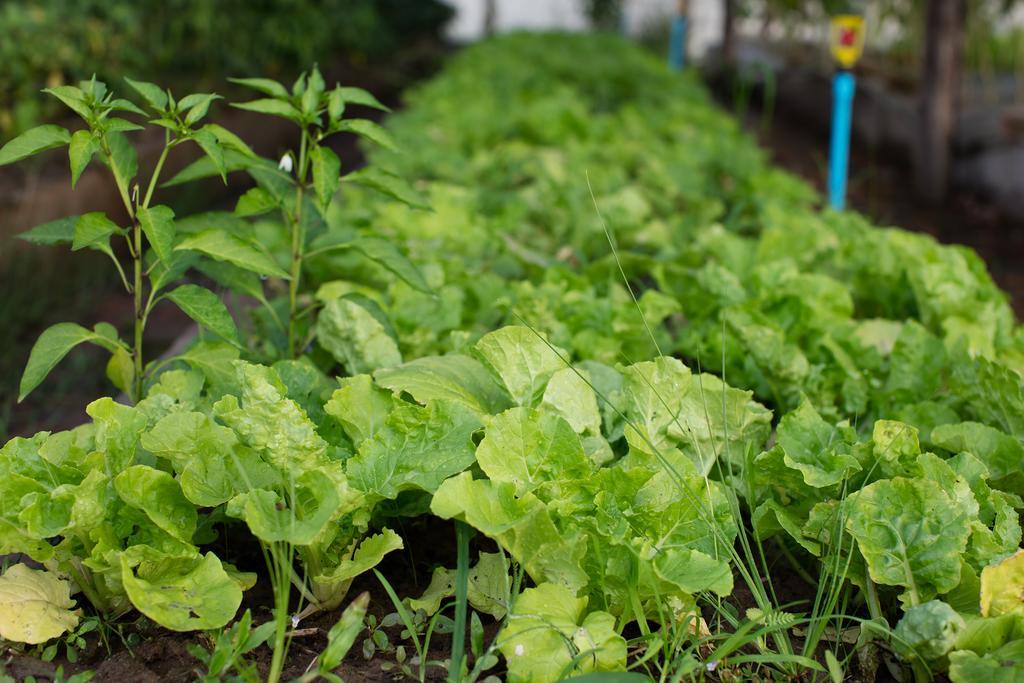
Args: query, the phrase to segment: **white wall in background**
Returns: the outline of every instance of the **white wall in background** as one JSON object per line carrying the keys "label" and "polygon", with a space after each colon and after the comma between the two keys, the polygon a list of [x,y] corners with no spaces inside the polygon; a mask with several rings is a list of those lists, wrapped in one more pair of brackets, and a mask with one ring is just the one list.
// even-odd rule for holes
{"label": "white wall in background", "polygon": [[[496,0],[496,27],[499,32],[520,29],[550,29],[583,30],[589,27],[582,0]],[[722,0],[690,0],[690,30],[687,49],[691,55],[698,57],[721,40]],[[482,37],[486,0],[444,0],[458,11],[448,28],[448,37],[457,42],[470,42]],[[676,0],[623,0],[626,14],[626,30],[634,36],[651,22],[670,15],[676,5]]]}

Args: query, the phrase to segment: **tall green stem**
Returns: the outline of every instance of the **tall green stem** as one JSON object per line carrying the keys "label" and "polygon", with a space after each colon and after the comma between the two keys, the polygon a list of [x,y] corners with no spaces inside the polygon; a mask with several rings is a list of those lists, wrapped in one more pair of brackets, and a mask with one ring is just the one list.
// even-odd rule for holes
{"label": "tall green stem", "polygon": [[302,350],[296,348],[298,333],[297,325],[299,316],[298,301],[298,295],[301,279],[304,245],[304,237],[302,227],[302,208],[304,197],[304,187],[306,175],[308,138],[308,132],[304,129],[302,133],[299,159],[296,176],[295,210],[292,216],[292,227],[291,262],[289,290],[288,356],[293,358]]}
{"label": "tall green stem", "polygon": [[289,615],[290,579],[292,551],[291,547],[285,544],[270,544],[266,552],[270,554],[267,563],[271,571],[271,575],[274,594],[274,612],[275,628],[271,663],[267,678],[267,683],[278,683],[283,671],[287,650],[287,631],[289,624]]}
{"label": "tall green stem", "polygon": [[142,397],[143,373],[143,334],[145,323],[146,312],[143,305],[142,284],[142,231],[138,219],[134,217],[132,226],[134,246],[133,254],[134,280],[133,290],[134,298],[134,347],[133,351],[134,369],[133,401],[138,402]]}
{"label": "tall green stem", "polygon": [[457,568],[455,590],[455,613],[448,681],[452,683],[458,683],[463,680],[463,665],[465,646],[467,611],[469,560],[469,543],[473,532],[471,527],[461,521],[456,521],[457,561]]}

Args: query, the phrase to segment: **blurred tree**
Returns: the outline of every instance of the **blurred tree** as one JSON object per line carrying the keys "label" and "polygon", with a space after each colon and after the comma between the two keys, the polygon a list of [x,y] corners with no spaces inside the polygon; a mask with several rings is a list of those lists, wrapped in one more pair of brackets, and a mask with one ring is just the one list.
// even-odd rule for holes
{"label": "blurred tree", "polygon": [[622,4],[623,0],[585,0],[584,7],[587,15],[593,27],[602,30],[619,30],[621,25],[623,9]]}
{"label": "blurred tree", "polygon": [[955,126],[966,21],[966,0],[928,0],[926,8],[924,51],[921,75],[918,90],[920,124],[917,128],[918,134],[914,150],[914,172],[916,189],[927,201],[936,202],[944,197],[948,182],[950,163],[950,145]]}
{"label": "blurred tree", "polygon": [[721,58],[723,66],[729,67],[734,63],[735,57],[735,28],[737,12],[737,5],[740,0],[724,0],[722,33]]}

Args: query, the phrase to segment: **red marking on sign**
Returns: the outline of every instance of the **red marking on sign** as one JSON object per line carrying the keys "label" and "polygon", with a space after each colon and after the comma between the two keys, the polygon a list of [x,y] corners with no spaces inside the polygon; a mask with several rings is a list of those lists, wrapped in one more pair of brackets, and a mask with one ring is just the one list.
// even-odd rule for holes
{"label": "red marking on sign", "polygon": [[856,43],[857,35],[857,30],[847,27],[840,29],[839,44],[844,47],[851,47]]}

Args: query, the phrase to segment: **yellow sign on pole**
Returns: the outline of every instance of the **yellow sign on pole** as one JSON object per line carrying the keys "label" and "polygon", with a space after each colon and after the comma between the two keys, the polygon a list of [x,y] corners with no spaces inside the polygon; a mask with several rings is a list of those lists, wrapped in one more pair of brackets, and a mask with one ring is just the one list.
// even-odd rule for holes
{"label": "yellow sign on pole", "polygon": [[831,23],[830,43],[832,55],[842,68],[847,69],[852,68],[861,56],[863,51],[865,35],[863,17],[857,15],[847,14],[833,17]]}

